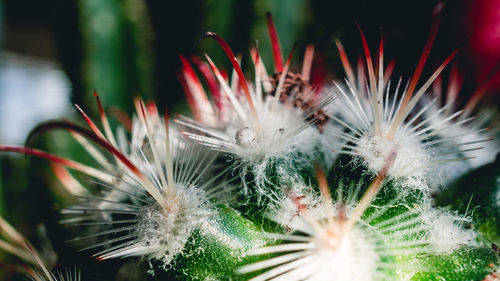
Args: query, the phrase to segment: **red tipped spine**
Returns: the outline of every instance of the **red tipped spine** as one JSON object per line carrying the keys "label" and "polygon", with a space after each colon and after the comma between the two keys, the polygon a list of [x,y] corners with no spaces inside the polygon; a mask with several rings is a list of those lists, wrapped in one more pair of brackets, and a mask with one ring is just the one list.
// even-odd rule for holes
{"label": "red tipped spine", "polygon": [[192,55],[191,60],[196,66],[197,66],[208,85],[209,88],[212,96],[215,102],[215,104],[218,110],[221,111],[224,104],[221,96],[220,89],[219,85],[210,68],[207,63],[203,62],[199,57],[193,56]]}
{"label": "red tipped spine", "polygon": [[266,13],[266,20],[269,33],[272,47],[274,61],[275,67],[276,72],[282,72],[283,70],[283,60],[281,47],[279,39],[273,19],[271,13],[267,12],[269,13]]}
{"label": "red tipped spine", "polygon": [[191,66],[187,58],[182,55],[179,55],[179,58],[182,64],[182,71],[180,80],[186,94],[187,99],[196,121],[201,121],[203,112],[207,112],[208,113],[211,107],[209,103],[208,98],[195,72]]}
{"label": "red tipped spine", "polygon": [[100,137],[104,139],[106,139],[105,137],[99,129],[82,109],[76,103],[75,106],[79,112],[80,112],[87,123],[94,133]]}
{"label": "red tipped spine", "polygon": [[[116,148],[104,139],[91,131],[68,121],[53,121],[51,122],[43,123],[33,129],[28,136],[26,144],[29,144],[33,138],[37,135],[46,131],[57,129],[63,129],[77,133],[87,138],[111,153],[116,157],[135,174],[142,175],[142,172],[123,154]],[[25,148],[27,152],[24,153],[37,154],[42,157],[45,152],[33,150],[29,148]],[[54,161],[60,161],[61,158],[52,155],[44,158]],[[49,157],[56,157],[52,159]],[[21,151],[14,151],[17,152],[23,152]],[[45,154],[48,156],[51,154]],[[62,161],[61,164],[65,164]],[[70,161],[66,159],[65,161]]]}
{"label": "red tipped spine", "polygon": [[240,66],[236,57],[231,49],[224,39],[217,34],[212,32],[206,32],[202,38],[209,37],[217,41],[222,48],[223,48],[226,53],[232,64],[234,69],[238,75],[239,81],[249,105],[252,114],[255,120],[258,120],[257,112],[256,112],[254,104],[249,90],[248,85]]}

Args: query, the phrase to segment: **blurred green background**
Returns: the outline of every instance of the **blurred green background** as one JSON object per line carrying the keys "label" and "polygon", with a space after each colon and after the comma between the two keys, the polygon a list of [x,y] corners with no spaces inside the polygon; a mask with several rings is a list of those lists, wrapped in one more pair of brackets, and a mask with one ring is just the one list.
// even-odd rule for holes
{"label": "blurred green background", "polygon": [[[33,126],[48,119],[65,118],[84,124],[71,104],[77,103],[92,117],[97,118],[97,107],[92,92],[97,90],[105,107],[118,107],[131,115],[133,107],[133,97],[140,95],[145,99],[157,101],[160,110],[166,107],[183,110],[184,96],[176,75],[180,66],[178,54],[203,56],[207,52],[217,65],[231,70],[229,62],[219,46],[212,39],[198,40],[205,31],[213,31],[225,38],[235,52],[243,55],[243,67],[252,73],[252,65],[248,57],[248,47],[259,41],[259,49],[270,72],[271,53],[264,15],[268,10],[273,14],[285,56],[296,41],[299,45],[294,59],[297,70],[305,46],[310,43],[316,46],[316,54],[331,77],[344,77],[333,39],[340,37],[352,62],[361,54],[361,46],[355,21],[362,27],[374,51],[382,33],[385,40],[385,57],[396,59],[395,77],[409,77],[412,73],[426,39],[432,18],[431,14],[436,1],[380,1],[362,0],[340,1],[298,0],[257,1],[227,0],[160,1],[156,0],[2,0],[0,4],[0,143],[22,145],[26,135]],[[60,226],[58,211],[66,199],[57,189],[58,184],[51,172],[47,161],[19,155],[1,154],[0,159],[0,214],[37,245],[40,239],[35,232],[37,224],[47,225],[48,236],[60,258],[61,265],[72,266],[77,264],[89,280],[114,280],[121,271],[119,281],[145,269],[131,262],[127,272],[120,268],[120,262],[98,262],[88,258],[86,253],[76,253],[65,241],[71,236],[68,230]],[[483,26],[478,23],[477,14],[481,12],[481,5],[496,2],[486,0],[476,1],[457,0],[445,2],[442,24],[426,70],[427,74],[456,48],[462,48],[455,62],[465,75],[464,94],[472,93],[482,72],[499,59],[500,51],[486,53],[475,47],[474,34]],[[63,156],[94,164],[65,132],[43,134],[33,145]],[[9,270],[9,265],[18,262],[13,258],[0,252],[0,280],[25,280]],[[498,103],[494,88],[488,97]]]}

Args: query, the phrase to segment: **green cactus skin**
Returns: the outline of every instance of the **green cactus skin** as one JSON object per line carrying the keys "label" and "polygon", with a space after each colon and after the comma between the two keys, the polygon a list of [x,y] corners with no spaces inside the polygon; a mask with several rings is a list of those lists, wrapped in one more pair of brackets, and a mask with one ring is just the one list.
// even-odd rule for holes
{"label": "green cactus skin", "polygon": [[242,217],[234,210],[225,206],[220,212],[202,225],[194,234],[184,250],[184,252],[177,257],[173,264],[178,280],[247,280],[250,275],[236,275],[235,270],[244,264],[257,261],[257,257],[250,257],[246,255],[246,251],[268,244],[269,240],[265,239],[260,228],[256,225]]}
{"label": "green cactus skin", "polygon": [[[394,263],[396,270],[385,270],[386,276],[392,276],[404,280],[461,280],[482,280],[492,272],[493,268],[498,262],[498,258],[490,248],[483,248],[467,246],[462,246],[451,253],[441,254],[433,254],[427,253],[396,255],[387,257],[384,263]],[[365,212],[362,219],[367,219],[379,209],[388,204],[393,205],[375,219],[370,221],[370,225],[374,226],[379,223],[389,220],[410,211],[415,211],[414,219],[419,217],[418,211],[420,204],[429,209],[429,197],[425,192],[418,190],[404,189],[397,180],[389,179],[384,184],[369,208]],[[369,183],[370,177],[362,167],[354,168],[344,163],[349,163],[349,157],[341,157],[342,160],[337,162],[330,172],[329,177],[330,185],[335,187],[340,182],[344,182],[344,188],[347,182],[355,182],[361,180],[365,182],[359,192],[358,199],[362,196]],[[401,237],[401,241],[414,241],[419,234],[415,233],[407,237]],[[406,226],[404,229],[410,230],[419,224],[418,219],[416,224]],[[394,237],[389,233],[387,237],[397,239],[398,233],[394,233]],[[394,223],[404,225],[405,221],[399,221]],[[422,230],[420,236],[424,237],[426,233]],[[389,241],[386,246],[391,250],[391,245]],[[399,196],[399,200],[393,201]],[[404,268],[410,267],[408,271]]]}
{"label": "green cactus skin", "polygon": [[498,258],[492,250],[488,248],[470,247],[462,247],[449,254],[425,256],[413,260],[412,265],[421,268],[421,272],[416,273],[409,279],[403,280],[422,281],[466,281],[464,280],[479,281],[484,280],[485,277],[493,272],[495,265],[498,265]]}

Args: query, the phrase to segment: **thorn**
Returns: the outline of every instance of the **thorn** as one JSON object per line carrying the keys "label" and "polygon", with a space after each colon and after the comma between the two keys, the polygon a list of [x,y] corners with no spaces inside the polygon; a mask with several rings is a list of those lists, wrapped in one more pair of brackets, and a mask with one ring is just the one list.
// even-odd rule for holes
{"label": "thorn", "polygon": [[199,41],[199,42],[204,39],[204,38],[213,36],[215,33],[210,31],[208,31],[206,32],[200,36]]}
{"label": "thorn", "polygon": [[203,38],[208,37],[213,39],[218,42],[225,52],[233,66],[233,67],[236,72],[238,76],[240,85],[244,92],[246,98],[248,102],[249,107],[255,122],[256,122],[258,128],[261,128],[255,107],[249,90],[248,85],[237,59],[232,50],[225,40],[217,34],[212,32],[207,32],[201,37]]}
{"label": "thorn", "polygon": [[272,46],[273,57],[275,66],[275,71],[278,72],[282,72],[283,70],[283,57],[281,47],[275,25],[272,16],[270,12],[266,12],[266,20]]}

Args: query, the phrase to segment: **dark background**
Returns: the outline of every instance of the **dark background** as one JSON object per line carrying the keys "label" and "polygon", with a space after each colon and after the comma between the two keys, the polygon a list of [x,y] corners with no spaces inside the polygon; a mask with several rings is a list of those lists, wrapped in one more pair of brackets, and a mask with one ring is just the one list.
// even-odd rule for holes
{"label": "dark background", "polygon": [[[373,50],[377,47],[381,32],[385,40],[386,58],[394,58],[397,62],[396,73],[408,77],[415,66],[428,33],[436,0],[410,1],[371,1],[367,0],[341,1],[230,1],[176,1],[174,6],[168,1],[150,1],[146,1],[149,17],[144,20],[150,23],[154,38],[150,42],[154,58],[154,92],[140,94],[153,97],[162,105],[171,104],[183,99],[183,94],[175,74],[179,68],[178,53],[202,55],[206,52],[217,58],[216,64],[230,66],[214,42],[199,42],[200,35],[209,30],[221,34],[235,51],[247,56],[247,48],[259,38],[266,53],[267,34],[262,27],[266,11],[273,12],[285,53],[296,40],[300,49],[310,42],[325,53],[326,65],[331,72],[342,75],[333,38],[341,38],[352,61],[361,53],[361,46],[355,21],[362,27]],[[50,0],[46,1],[18,0],[4,0],[4,50],[45,58],[59,62],[69,77],[73,86],[72,101],[83,102],[83,95],[87,95],[82,77],[82,66],[85,54],[85,46],[81,43],[88,39],[82,38],[82,31],[86,26],[81,23],[81,6],[78,1]],[[430,71],[457,47],[461,50],[457,60],[468,82],[474,83],[477,78],[477,71],[488,67],[498,59],[490,57],[485,61],[474,47],[483,42],[474,42],[474,35],[487,19],[476,15],[484,10],[498,9],[498,1],[475,1],[458,0],[446,1],[442,16],[442,24],[430,58]],[[130,93],[140,89],[129,88]],[[255,24],[260,25],[257,32]]]}

